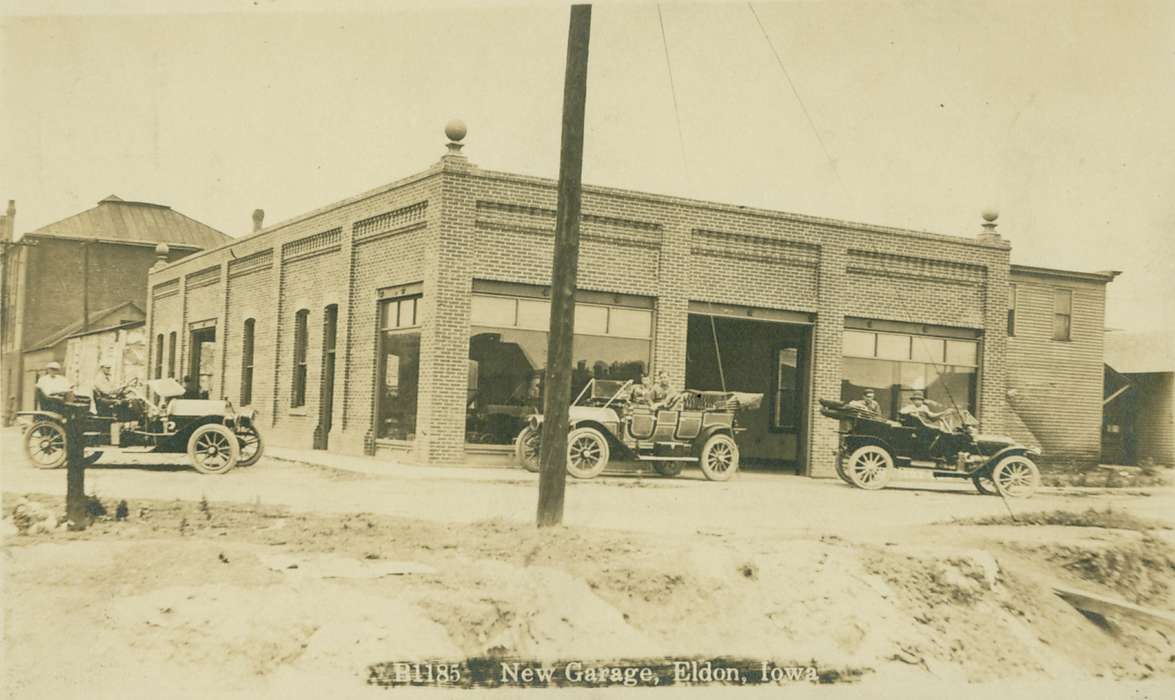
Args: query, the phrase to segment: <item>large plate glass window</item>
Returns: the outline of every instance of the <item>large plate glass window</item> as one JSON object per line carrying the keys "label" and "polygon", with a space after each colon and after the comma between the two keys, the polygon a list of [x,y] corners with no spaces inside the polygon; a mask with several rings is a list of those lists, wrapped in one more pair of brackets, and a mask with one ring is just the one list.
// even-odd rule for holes
{"label": "large plate glass window", "polygon": [[[541,412],[551,306],[547,300],[504,296],[475,294],[472,301],[466,425],[466,442],[510,445],[532,413]],[[592,378],[638,381],[649,368],[653,322],[651,309],[598,304],[578,303],[576,311],[573,357],[572,395],[576,396]]]}
{"label": "large plate glass window", "polygon": [[893,419],[914,392],[922,392],[928,400],[943,408],[957,407],[974,413],[976,408],[976,383],[978,367],[978,341],[973,339],[958,339],[915,334],[845,330],[843,346],[843,369],[841,399],[847,401],[861,399],[865,390],[872,389],[884,415]]}
{"label": "large plate glass window", "polygon": [[415,439],[417,416],[417,405],[420,356],[419,305],[420,295],[382,300],[379,307],[380,330],[377,385],[380,389],[377,402],[377,433],[379,438],[411,441]]}

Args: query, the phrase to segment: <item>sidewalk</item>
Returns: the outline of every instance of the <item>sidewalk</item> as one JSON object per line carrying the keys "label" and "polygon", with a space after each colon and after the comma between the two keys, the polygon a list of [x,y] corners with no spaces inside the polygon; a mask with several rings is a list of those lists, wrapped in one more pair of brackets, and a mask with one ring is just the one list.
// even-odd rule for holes
{"label": "sidewalk", "polygon": [[325,451],[265,446],[265,456],[277,460],[305,464],[323,468],[353,472],[380,478],[413,479],[457,479],[469,481],[504,481],[513,482],[537,479],[537,475],[532,474],[519,467],[500,467],[487,465],[427,466],[401,463],[387,457],[354,456]]}

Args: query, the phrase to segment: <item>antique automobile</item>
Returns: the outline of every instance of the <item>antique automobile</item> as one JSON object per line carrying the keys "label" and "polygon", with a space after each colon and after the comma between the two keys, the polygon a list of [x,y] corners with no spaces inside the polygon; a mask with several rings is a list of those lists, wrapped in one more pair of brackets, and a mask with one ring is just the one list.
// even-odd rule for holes
{"label": "antique automobile", "polygon": [[[592,379],[569,408],[567,472],[576,478],[587,479],[600,475],[613,459],[651,463],[656,471],[663,476],[677,476],[686,464],[697,464],[708,480],[725,481],[734,476],[739,466],[739,450],[734,436],[744,429],[738,426],[737,415],[740,410],[758,408],[762,394],[685,390],[657,406],[634,398],[633,382]],[[542,415],[534,415],[515,440],[516,457],[528,471],[538,472]]]}
{"label": "antique automobile", "polygon": [[1040,453],[1009,438],[978,433],[977,422],[966,410],[954,408],[932,423],[915,414],[903,414],[897,422],[855,404],[821,399],[821,415],[838,420],[840,437],[837,464],[838,475],[849,484],[867,490],[881,489],[887,484],[895,469],[918,469],[931,471],[935,477],[969,479],[980,493],[1016,497],[1030,497],[1040,484],[1039,471],[1033,460]]}
{"label": "antique automobile", "polygon": [[[255,424],[255,410],[237,411],[228,400],[183,399],[184,389],[172,378],[148,381],[146,392],[136,380],[113,396],[100,398],[78,395],[53,397],[37,392],[38,410],[17,413],[28,426],[23,434],[26,456],[36,468],[51,469],[63,466],[67,457],[66,402],[80,407],[85,416],[81,430],[87,447],[113,447],[125,453],[186,453],[196,470],[205,474],[223,474],[238,466],[251,466],[261,457],[263,449],[261,436]],[[94,462],[103,453],[97,452],[88,456],[88,462]]]}

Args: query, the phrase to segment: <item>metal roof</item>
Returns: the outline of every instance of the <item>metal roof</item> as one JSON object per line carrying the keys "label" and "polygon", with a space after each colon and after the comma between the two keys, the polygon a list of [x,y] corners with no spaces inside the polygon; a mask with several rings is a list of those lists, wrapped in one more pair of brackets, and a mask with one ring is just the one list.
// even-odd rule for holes
{"label": "metal roof", "polygon": [[[79,319],[65,327],[55,331],[37,341],[30,343],[25,352],[50,348],[72,336],[84,332],[83,320]],[[125,309],[138,319],[145,319],[146,313],[133,302],[127,301],[110,307],[92,312],[89,319],[91,326],[98,326]]]}
{"label": "metal roof", "polygon": [[232,240],[229,236],[164,205],[142,202],[126,201],[115,195],[110,195],[99,202],[96,207],[32,231],[26,235],[147,244],[165,243],[171,246],[205,249],[217,247]]}

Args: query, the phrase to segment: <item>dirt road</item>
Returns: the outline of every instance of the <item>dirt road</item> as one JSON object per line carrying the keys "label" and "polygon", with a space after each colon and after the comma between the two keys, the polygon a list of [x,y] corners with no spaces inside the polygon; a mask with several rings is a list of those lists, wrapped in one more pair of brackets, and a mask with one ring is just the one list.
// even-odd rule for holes
{"label": "dirt road", "polygon": [[[111,512],[118,500],[128,500],[127,520],[101,519],[87,531],[4,537],[5,686],[10,697],[312,697],[387,693],[448,697],[454,690],[370,686],[374,665],[395,661],[525,658],[553,664],[574,660],[597,664],[637,659],[731,657],[817,670],[827,685],[798,682],[677,688],[688,696],[711,697],[718,689],[754,696],[785,691],[791,696],[967,696],[1063,694],[1073,697],[1165,697],[1175,676],[1175,633],[1126,619],[1091,620],[1051,593],[1057,583],[1155,609],[1175,610],[1175,552],[1170,545],[1171,494],[1047,495],[1015,507],[1018,511],[1112,509],[1114,528],[938,524],[954,518],[1006,515],[1001,499],[919,482],[872,494],[801,478],[746,473],[727,485],[684,479],[616,477],[572,485],[568,492],[568,527],[539,533],[532,526],[535,480],[521,471],[396,469],[387,475],[360,474],[269,459],[222,477],[205,477],[156,459],[98,465],[87,472],[87,484]],[[59,513],[65,474],[31,470],[6,439],[1,447],[5,515],[24,497]],[[572,696],[597,698],[599,690],[571,688]],[[1130,513],[1167,519],[1146,523]],[[512,698],[511,690],[484,693]]]}

